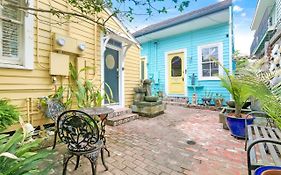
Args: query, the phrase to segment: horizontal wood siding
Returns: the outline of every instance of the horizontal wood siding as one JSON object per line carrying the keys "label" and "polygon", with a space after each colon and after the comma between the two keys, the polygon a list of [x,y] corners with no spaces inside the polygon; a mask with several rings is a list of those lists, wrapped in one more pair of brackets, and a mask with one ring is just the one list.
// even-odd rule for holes
{"label": "horizontal wood siding", "polygon": [[[48,13],[38,13],[38,19],[35,18],[34,23],[34,70],[24,70],[0,68],[0,98],[7,98],[11,100],[11,102],[19,107],[22,116],[26,121],[30,121],[35,126],[44,124],[52,121],[45,118],[37,109],[37,98],[53,94],[56,86],[52,83],[52,78],[49,73],[49,56],[52,49],[52,37],[53,33],[57,33],[71,37],[85,42],[86,48],[83,55],[79,56],[79,61],[84,60],[87,66],[95,67],[95,69],[88,72],[87,78],[94,79],[97,85],[101,84],[100,62],[101,58],[101,35],[102,31],[98,26],[95,31],[95,25],[83,20],[72,18],[72,22],[57,24],[64,21]],[[126,106],[132,105],[133,93],[133,88],[139,85],[139,70],[140,50],[135,44],[128,50],[125,62],[125,92]],[[66,11],[70,11],[65,2],[61,0],[54,0],[50,1],[40,0],[35,0],[35,6],[44,9],[50,9],[49,2],[58,9]],[[117,31],[126,35],[122,28],[112,18],[107,22],[107,26]],[[57,86],[64,84],[68,84],[68,77],[63,77],[57,76]],[[108,15],[104,12],[99,15],[107,19]],[[78,58],[76,55],[70,55],[72,61]]]}
{"label": "horizontal wood siding", "polygon": [[[187,49],[187,74],[185,78],[187,81],[187,85],[190,86],[191,84],[191,77],[193,73],[197,76],[196,84],[204,87],[195,91],[198,95],[199,103],[201,103],[201,98],[204,96],[205,92],[213,92],[214,96],[217,92],[218,93],[223,95],[225,99],[229,99],[230,97],[229,93],[225,89],[220,86],[220,81],[216,80],[206,80],[198,81],[198,54],[197,52],[198,46],[214,43],[223,42],[223,63],[225,67],[229,68],[229,39],[231,39],[227,36],[229,33],[229,23],[225,23],[214,26],[211,26],[207,28],[200,29],[186,33],[170,37],[164,38],[159,40],[142,43],[142,49],[141,56],[147,56],[148,60],[148,77],[152,78],[152,76],[154,80],[153,91],[154,95],[158,90],[165,92],[165,52],[168,52],[181,49]],[[191,101],[192,95],[194,93],[193,88],[186,87],[188,92],[188,96]]]}

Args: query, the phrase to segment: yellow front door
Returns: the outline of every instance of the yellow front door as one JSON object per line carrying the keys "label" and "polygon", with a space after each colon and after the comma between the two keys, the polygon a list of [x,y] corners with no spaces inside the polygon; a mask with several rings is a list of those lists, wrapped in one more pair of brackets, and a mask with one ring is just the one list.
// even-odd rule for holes
{"label": "yellow front door", "polygon": [[173,53],[168,55],[168,91],[169,95],[185,95],[185,86],[184,88],[185,83],[185,79],[184,62],[184,52],[181,52],[177,53]]}

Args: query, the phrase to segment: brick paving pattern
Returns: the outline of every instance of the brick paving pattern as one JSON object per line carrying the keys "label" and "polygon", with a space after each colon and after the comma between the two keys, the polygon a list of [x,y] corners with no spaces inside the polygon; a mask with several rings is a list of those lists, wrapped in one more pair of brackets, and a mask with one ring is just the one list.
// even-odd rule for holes
{"label": "brick paving pattern", "polygon": [[[107,126],[107,144],[111,153],[111,157],[104,156],[110,170],[105,172],[99,157],[97,171],[97,175],[177,175],[181,174],[192,175],[242,175],[246,174],[246,154],[244,150],[244,141],[233,138],[228,131],[222,129],[222,125],[218,121],[218,112],[206,110],[191,109],[175,106],[169,106],[164,114],[154,118],[143,118],[121,125],[114,127]],[[90,165],[87,159],[82,158],[81,165],[75,172],[74,169],[75,158],[69,162],[68,170],[68,174],[77,175],[91,175],[91,170]],[[62,174],[62,155],[60,154],[54,170],[52,174]],[[61,144],[57,150],[62,149]],[[192,141],[197,142],[192,145]],[[191,144],[187,144],[189,140]]]}

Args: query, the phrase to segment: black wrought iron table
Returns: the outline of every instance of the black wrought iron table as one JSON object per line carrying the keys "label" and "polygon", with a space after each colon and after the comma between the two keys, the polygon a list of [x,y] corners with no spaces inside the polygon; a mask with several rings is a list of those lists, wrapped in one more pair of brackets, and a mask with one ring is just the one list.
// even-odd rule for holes
{"label": "black wrought iron table", "polygon": [[[101,151],[106,150],[108,154],[109,157],[110,155],[110,153],[106,146],[105,127],[106,124],[105,123],[109,114],[114,112],[115,111],[111,108],[107,107],[96,107],[92,108],[84,108],[80,110],[83,111],[87,113],[88,114],[93,117],[98,116],[100,118],[101,122],[100,138],[103,142],[104,146]],[[102,152],[102,158],[101,156],[103,163],[104,161],[103,154]]]}

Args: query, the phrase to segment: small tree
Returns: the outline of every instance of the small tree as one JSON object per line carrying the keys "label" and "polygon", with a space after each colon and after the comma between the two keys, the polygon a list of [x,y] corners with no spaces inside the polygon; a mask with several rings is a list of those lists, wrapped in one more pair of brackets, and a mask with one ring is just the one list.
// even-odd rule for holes
{"label": "small tree", "polygon": [[[57,8],[49,2],[49,9],[46,9],[30,7],[27,0],[25,5],[16,5],[12,3],[8,0],[1,0],[0,5],[4,7],[15,8],[29,13],[30,14],[37,16],[34,12],[45,13],[50,13],[55,16],[59,18],[64,19],[68,21],[73,17],[82,18],[86,20],[97,24],[102,27],[105,27],[106,22],[112,17],[115,16],[123,17],[130,21],[132,21],[136,15],[139,15],[149,17],[155,14],[164,13],[168,13],[168,9],[171,8],[177,9],[181,12],[189,6],[191,0],[185,0],[181,1],[173,0],[170,1],[171,7],[166,7],[167,1],[159,0],[153,0],[155,1],[147,0],[118,0],[114,1],[110,0],[61,0],[64,2],[70,7],[70,11],[65,11]],[[106,11],[108,8],[112,13],[105,19],[98,16],[102,11]],[[134,8],[143,8],[144,13],[136,13]]]}

